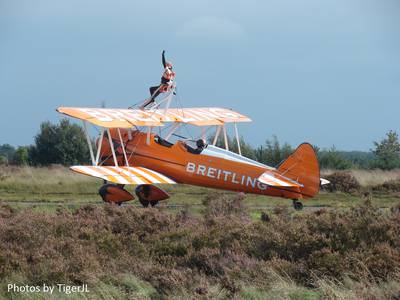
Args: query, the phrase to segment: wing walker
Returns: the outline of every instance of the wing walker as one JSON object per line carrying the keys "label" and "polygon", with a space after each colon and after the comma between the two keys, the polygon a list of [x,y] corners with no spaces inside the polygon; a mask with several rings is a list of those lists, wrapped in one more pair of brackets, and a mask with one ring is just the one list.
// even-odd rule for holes
{"label": "wing walker", "polygon": [[[161,201],[169,198],[169,194],[158,185],[167,184],[186,184],[252,194],[257,194],[292,199],[295,210],[303,209],[302,200],[314,197],[319,192],[320,184],[327,182],[320,178],[320,171],[316,154],[312,146],[306,142],[302,144],[284,161],[275,168],[242,156],[237,124],[252,121],[248,117],[229,109],[214,107],[186,108],[170,107],[176,97],[176,84],[171,75],[170,80],[151,90],[151,97],[138,107],[125,109],[58,107],[57,112],[82,120],[90,152],[91,165],[79,166],[71,166],[70,169],[78,173],[102,179],[104,183],[98,191],[104,201],[118,204],[135,199],[133,195],[125,187],[134,184],[136,197],[144,207],[157,205]],[[176,133],[189,125],[200,129],[199,137],[195,139],[188,139]],[[227,126],[232,126],[238,153],[230,151]],[[93,145],[88,128],[89,123],[99,128],[99,135]],[[208,145],[205,141],[207,132],[213,132],[212,141]],[[160,101],[156,102],[154,93],[160,93],[164,96]],[[224,147],[216,147],[221,135]]]}

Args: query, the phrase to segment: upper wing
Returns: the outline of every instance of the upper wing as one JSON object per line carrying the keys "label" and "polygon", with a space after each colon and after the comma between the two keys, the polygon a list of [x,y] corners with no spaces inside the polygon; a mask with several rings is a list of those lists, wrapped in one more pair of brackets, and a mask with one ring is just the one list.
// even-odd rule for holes
{"label": "upper wing", "polygon": [[80,119],[84,120],[99,126],[110,128],[130,128],[135,125],[140,126],[161,126],[163,125],[159,118],[150,115],[146,112],[141,110],[125,109],[116,109],[94,108],[61,107],[56,110],[63,114]]}
{"label": "upper wing", "polygon": [[186,123],[199,126],[220,125],[231,122],[250,122],[251,119],[239,113],[229,109],[221,108],[172,108],[167,110],[163,109],[152,110],[126,109],[87,108],[61,107],[56,110],[66,115],[87,121],[99,126],[110,128],[130,128],[135,125],[138,126],[163,126],[163,122],[177,122]]}
{"label": "upper wing", "polygon": [[164,110],[157,110],[156,113],[162,116],[162,121],[167,122],[180,122],[200,126],[219,125],[223,125],[224,123],[239,122],[249,122],[252,120],[246,116],[239,113],[230,109],[222,108],[209,108],[184,108],[180,109],[178,108],[168,109],[166,114],[167,115],[163,116]]}
{"label": "upper wing", "polygon": [[86,175],[103,179],[107,181],[119,184],[130,184],[134,185],[139,184],[153,184],[157,183],[164,184],[175,184],[176,182],[165,176],[155,171],[142,167],[124,167],[102,166],[72,166],[71,169],[76,172]]}

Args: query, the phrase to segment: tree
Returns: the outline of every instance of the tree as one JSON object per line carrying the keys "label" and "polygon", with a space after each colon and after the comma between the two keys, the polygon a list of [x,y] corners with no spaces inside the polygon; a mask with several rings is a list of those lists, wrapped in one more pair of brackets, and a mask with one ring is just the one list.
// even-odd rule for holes
{"label": "tree", "polygon": [[386,138],[385,138],[379,142],[374,141],[375,149],[373,152],[377,157],[373,163],[373,167],[388,170],[400,167],[400,145],[398,135],[395,131],[390,130],[386,135]]}
{"label": "tree", "polygon": [[88,163],[89,152],[84,131],[80,125],[72,124],[66,119],[62,119],[59,124],[52,124],[49,122],[43,122],[40,127],[40,132],[35,138],[35,145],[29,149],[29,157],[33,164],[38,165],[60,164],[67,165]]}
{"label": "tree", "polygon": [[0,166],[2,165],[6,165],[8,164],[8,160],[6,156],[2,155],[0,155]]}
{"label": "tree", "polygon": [[15,149],[12,145],[8,144],[2,144],[4,145],[0,145],[0,155],[6,158],[7,160],[7,162],[11,162],[13,159],[15,153]]}
{"label": "tree", "polygon": [[[243,137],[240,137],[240,142],[241,152],[243,156],[254,160],[256,159],[255,152],[251,145],[245,141]],[[233,151],[237,153],[238,153],[238,149],[236,139],[235,140],[231,142],[233,143],[234,141]]]}
{"label": "tree", "polygon": [[336,149],[334,145],[327,151],[318,151],[318,155],[319,163],[321,168],[330,169],[340,170],[349,169],[352,167],[352,163],[348,160],[343,157]]}
{"label": "tree", "polygon": [[289,144],[285,143],[281,146],[279,142],[277,137],[274,135],[271,140],[266,140],[265,145],[258,147],[255,151],[255,156],[258,161],[268,165],[276,166],[283,161],[293,152],[293,148]]}
{"label": "tree", "polygon": [[[251,146],[251,145],[246,142],[243,137],[239,137],[240,143],[240,145],[242,156],[247,157],[251,159],[256,159],[255,155],[254,150]],[[228,134],[227,138],[229,147],[229,150],[235,153],[239,153],[238,148],[236,137],[230,137]],[[225,149],[225,142],[223,136],[220,135],[215,146]],[[208,142],[208,143],[212,143],[214,138],[215,137],[211,136],[207,138]]]}
{"label": "tree", "polygon": [[19,146],[15,152],[12,162],[12,164],[19,165],[28,165],[29,163],[29,147],[25,146]]}

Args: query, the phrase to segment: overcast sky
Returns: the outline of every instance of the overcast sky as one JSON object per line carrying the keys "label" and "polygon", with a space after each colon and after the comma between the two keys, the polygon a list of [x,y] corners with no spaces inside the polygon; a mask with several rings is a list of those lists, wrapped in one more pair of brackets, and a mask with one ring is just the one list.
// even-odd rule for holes
{"label": "overcast sky", "polygon": [[389,129],[400,131],[400,1],[396,0],[229,0],[173,1],[27,0],[0,0],[0,143],[19,145],[31,144],[42,120],[58,121],[61,117],[54,110],[59,106],[99,107],[104,100],[107,107],[123,108],[143,100],[148,96],[148,87],[159,83],[162,70],[160,54],[164,48],[175,69],[180,99],[184,106],[215,106],[232,108],[253,118],[253,123],[240,126],[241,133],[252,145],[259,145],[274,134],[294,146],[304,141],[323,147],[335,146],[344,150],[368,150],[373,147],[372,141],[381,139]]}

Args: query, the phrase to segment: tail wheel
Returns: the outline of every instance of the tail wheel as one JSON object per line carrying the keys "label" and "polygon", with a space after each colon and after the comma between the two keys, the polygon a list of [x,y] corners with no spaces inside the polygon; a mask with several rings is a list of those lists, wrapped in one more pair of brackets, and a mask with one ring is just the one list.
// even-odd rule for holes
{"label": "tail wheel", "polygon": [[299,211],[303,209],[303,205],[300,201],[296,200],[293,200],[293,206],[295,210]]}

